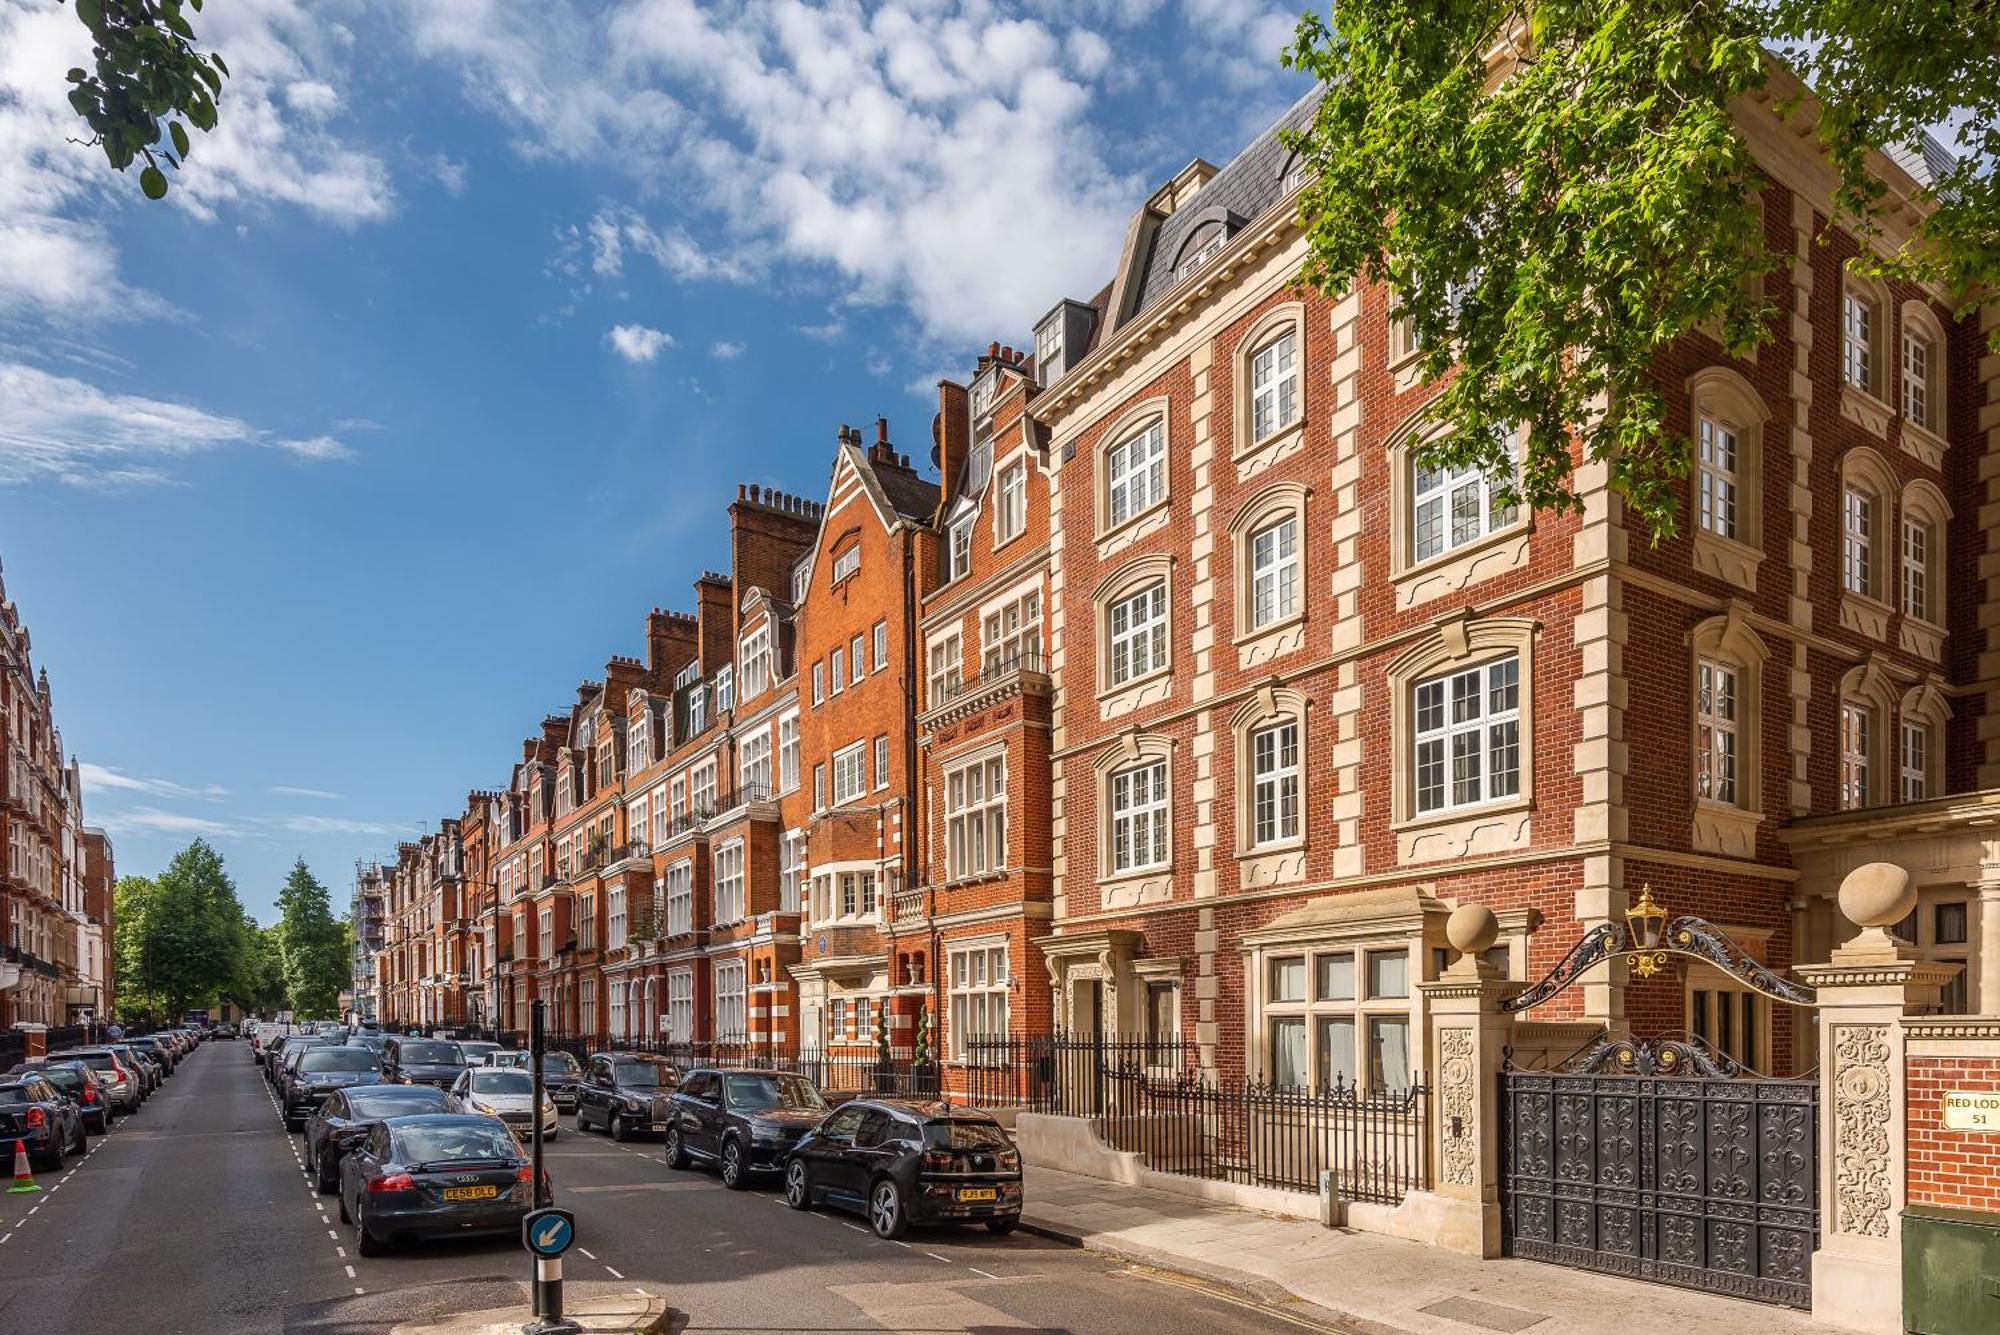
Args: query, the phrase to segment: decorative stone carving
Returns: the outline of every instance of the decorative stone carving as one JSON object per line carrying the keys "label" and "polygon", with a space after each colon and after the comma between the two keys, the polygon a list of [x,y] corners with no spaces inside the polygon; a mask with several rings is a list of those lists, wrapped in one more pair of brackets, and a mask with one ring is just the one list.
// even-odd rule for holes
{"label": "decorative stone carving", "polygon": [[1442,1096],[1441,1125],[1443,1131],[1442,1180],[1446,1185],[1475,1186],[1478,1174],[1476,1094],[1477,1071],[1472,1032],[1466,1028],[1448,1028],[1440,1034],[1440,1087]]}
{"label": "decorative stone carving", "polygon": [[1890,1046],[1886,1024],[1837,1026],[1833,1046],[1835,1227],[1840,1232],[1885,1239],[1889,1237],[1892,1199],[1890,1173],[1891,1151],[1889,1128],[1891,1109]]}

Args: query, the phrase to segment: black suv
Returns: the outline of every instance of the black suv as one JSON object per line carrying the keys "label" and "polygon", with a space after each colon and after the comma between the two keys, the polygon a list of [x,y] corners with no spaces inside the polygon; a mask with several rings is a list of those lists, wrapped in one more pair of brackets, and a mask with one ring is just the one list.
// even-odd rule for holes
{"label": "black suv", "polygon": [[575,1123],[580,1133],[595,1123],[622,1142],[638,1131],[664,1131],[667,1125],[668,1099],[679,1083],[679,1072],[668,1062],[641,1053],[594,1053],[579,1089]]}
{"label": "black suv", "polygon": [[304,1049],[295,1063],[288,1063],[281,1089],[282,1114],[287,1131],[300,1129],[308,1115],[336,1090],[349,1086],[378,1084],[382,1077],[380,1058],[365,1048],[326,1044]]}
{"label": "black suv", "polygon": [[899,1238],[910,1224],[983,1221],[994,1234],[1009,1234],[1017,1226],[1023,1202],[1020,1154],[1002,1128],[987,1114],[942,1102],[872,1099],[845,1103],[798,1143],[785,1165],[786,1202],[800,1211],[820,1202],[865,1213],[879,1237]]}
{"label": "black suv", "polygon": [[382,1055],[383,1078],[386,1083],[430,1084],[448,1090],[467,1066],[463,1052],[455,1041],[396,1036],[386,1041]]}
{"label": "black suv", "polygon": [[792,1148],[827,1115],[828,1106],[812,1083],[800,1075],[772,1070],[731,1070],[697,1069],[687,1073],[670,1102],[664,1157],[669,1167],[685,1168],[691,1159],[718,1164],[723,1183],[732,1190],[748,1187],[751,1172],[781,1170]]}

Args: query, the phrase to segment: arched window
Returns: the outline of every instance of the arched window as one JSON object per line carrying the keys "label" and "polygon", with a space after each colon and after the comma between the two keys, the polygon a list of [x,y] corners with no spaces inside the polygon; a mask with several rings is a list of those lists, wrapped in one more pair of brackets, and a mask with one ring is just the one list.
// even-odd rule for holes
{"label": "arched window", "polygon": [[1897,795],[1901,802],[1917,802],[1943,795],[1943,756],[1945,733],[1951,714],[1950,706],[1934,678],[1924,682],[1906,692],[1900,701],[1897,756]]}
{"label": "arched window", "polygon": [[1396,783],[1393,818],[1398,824],[1448,819],[1528,805],[1534,792],[1533,701],[1533,621],[1510,618],[1449,619],[1388,666],[1393,708]]}
{"label": "arched window", "polygon": [[1844,674],[1840,682],[1839,749],[1839,808],[1855,809],[1884,803],[1890,795],[1888,742],[1891,717],[1898,700],[1884,669],[1872,658]]}
{"label": "arched window", "polygon": [[[1432,468],[1417,464],[1418,446],[1438,430],[1420,411],[1390,439],[1387,449],[1392,504],[1391,563],[1399,607],[1411,607],[1426,600],[1460,591],[1477,582],[1526,566],[1532,512],[1502,497],[1506,477],[1487,477],[1478,467]],[[1522,432],[1517,428],[1496,432],[1518,464]]]}
{"label": "arched window", "polygon": [[1279,482],[1262,489],[1239,509],[1230,524],[1236,564],[1236,639],[1239,643],[1302,620],[1308,615],[1305,543],[1306,507],[1310,489],[1296,482]]}
{"label": "arched window", "polygon": [[1265,687],[1248,698],[1229,721],[1234,739],[1237,802],[1236,845],[1239,853],[1265,852],[1302,845],[1307,837],[1303,799],[1307,781],[1307,697],[1296,689]]}
{"label": "arched window", "polygon": [[1841,460],[1842,495],[1841,502],[1843,625],[1878,639],[1885,635],[1891,594],[1889,578],[1895,567],[1890,546],[1895,540],[1894,508],[1899,488],[1895,476],[1880,455],[1866,446],[1848,450]]}
{"label": "arched window", "polygon": [[1235,427],[1236,456],[1272,447],[1302,424],[1305,406],[1304,393],[1305,316],[1303,302],[1288,302],[1267,312],[1246,333],[1237,346],[1235,373],[1239,388]]}
{"label": "arched window", "polygon": [[1842,379],[1844,385],[1879,399],[1883,398],[1886,379],[1885,351],[1886,345],[1885,315],[1889,308],[1886,293],[1880,283],[1859,273],[1851,265],[1843,268],[1842,307]]}
{"label": "arched window", "polygon": [[1094,763],[1098,784],[1099,810],[1100,876],[1106,880],[1170,873],[1173,859],[1172,740],[1161,735],[1133,733],[1125,734],[1098,756]]}
{"label": "arched window", "polygon": [[1943,365],[1946,344],[1942,325],[1926,300],[1912,299],[1903,303],[1900,333],[1899,377],[1900,390],[1898,408],[1904,425],[1903,446],[1936,467],[1941,461],[1945,415],[1945,384]]}
{"label": "arched window", "polygon": [[1758,565],[1762,559],[1762,430],[1770,414],[1761,397],[1738,373],[1718,365],[1698,371],[1687,380],[1696,468],[1692,485],[1694,518],[1693,560],[1697,570],[1754,592]]}
{"label": "arched window", "polygon": [[1171,557],[1155,554],[1128,562],[1103,580],[1093,594],[1099,620],[1099,694],[1120,690],[1165,674],[1171,666]]}
{"label": "arched window", "polygon": [[1164,505],[1169,495],[1167,400],[1161,397],[1136,406],[1101,436],[1097,469],[1099,533],[1103,536]]}
{"label": "arched window", "polygon": [[1744,605],[1732,602],[1728,613],[1700,622],[1688,636],[1691,650],[1692,781],[1694,806],[1693,843],[1698,850],[1742,857],[1754,856],[1756,827],[1761,821],[1760,763],[1763,668],[1769,649],[1749,626]]}
{"label": "arched window", "polygon": [[1898,608],[1908,620],[1924,624],[1906,629],[1919,632],[1916,643],[1905,643],[1905,647],[1935,658],[1940,650],[1945,622],[1944,542],[1952,512],[1940,488],[1926,479],[1915,479],[1902,489],[1898,550],[1899,561]]}

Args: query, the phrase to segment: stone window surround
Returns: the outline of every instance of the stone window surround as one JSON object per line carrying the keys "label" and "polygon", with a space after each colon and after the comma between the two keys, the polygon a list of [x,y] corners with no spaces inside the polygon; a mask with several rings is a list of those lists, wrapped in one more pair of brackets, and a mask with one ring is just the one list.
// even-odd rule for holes
{"label": "stone window surround", "polygon": [[[1935,661],[1939,661],[1947,632],[1945,606],[1948,597],[1946,543],[1953,512],[1941,489],[1928,479],[1917,477],[1903,487],[1901,493],[1901,512],[1893,531],[1893,554],[1897,563],[1895,595],[1897,612],[1903,612],[1899,638],[1903,649]],[[1900,564],[1903,558],[1903,520],[1918,519],[1929,528],[1927,583],[1930,617],[1917,617],[1903,611]]]}
{"label": "stone window surround", "polygon": [[[1238,341],[1232,363],[1237,389],[1233,417],[1233,458],[1239,462],[1249,456],[1276,452],[1288,443],[1305,435],[1307,418],[1308,352],[1306,311],[1303,301],[1294,300],[1277,305],[1259,316]],[[1294,373],[1297,378],[1297,411],[1292,420],[1259,439],[1252,439],[1252,362],[1255,355],[1289,329],[1294,335]]]}
{"label": "stone window surround", "polygon": [[[1108,706],[1113,700],[1139,690],[1157,678],[1170,674],[1175,656],[1175,608],[1172,576],[1176,557],[1157,553],[1134,558],[1105,575],[1091,594],[1096,624],[1095,643],[1095,692],[1101,706]],[[1114,684],[1110,682],[1110,611],[1113,604],[1157,582],[1165,586],[1166,664],[1141,675]]]}
{"label": "stone window surround", "polygon": [[[1236,567],[1233,642],[1240,645],[1269,636],[1308,620],[1312,574],[1308,540],[1307,509],[1313,489],[1293,480],[1269,483],[1240,506],[1230,524],[1232,555]],[[1298,585],[1294,611],[1260,626],[1253,626],[1254,572],[1251,545],[1254,535],[1289,516],[1296,518],[1298,531]]]}
{"label": "stone window surround", "polygon": [[1944,754],[1947,728],[1953,714],[1939,678],[1929,677],[1904,692],[1898,703],[1898,721],[1893,733],[1895,745],[1888,759],[1894,772],[1893,792],[1899,799],[1902,767],[1900,723],[1904,721],[1917,722],[1927,725],[1930,740],[1925,779],[1929,796],[1934,798],[1945,794]]}
{"label": "stone window surround", "polygon": [[[1769,648],[1749,624],[1750,608],[1739,600],[1731,600],[1725,613],[1703,620],[1688,633],[1689,791],[1693,809],[1692,842],[1697,851],[1754,857],[1756,830],[1764,820],[1762,801],[1762,695]],[[1733,805],[1698,795],[1698,664],[1704,657],[1734,668],[1738,674],[1738,800]]]}
{"label": "stone window surround", "polygon": [[[994,461],[992,468],[993,517],[992,522],[992,550],[997,552],[1026,534],[1028,527],[1029,485],[1034,464],[1025,441],[1007,455]],[[1019,527],[1012,533],[1002,532],[1004,480],[1006,473],[1018,464],[1022,471],[1022,479]]]}
{"label": "stone window surround", "polygon": [[[1392,757],[1393,789],[1391,830],[1399,831],[1484,822],[1496,814],[1533,809],[1535,786],[1535,696],[1534,641],[1541,624],[1533,619],[1497,617],[1476,618],[1465,612],[1436,622],[1432,633],[1420,639],[1389,664],[1385,675],[1392,699]],[[1462,670],[1511,655],[1519,657],[1520,772],[1517,794],[1502,801],[1417,816],[1415,806],[1415,729],[1413,694],[1417,682],[1442,672]]]}
{"label": "stone window surround", "polygon": [[1442,428],[1418,408],[1385,445],[1390,487],[1391,581],[1397,591],[1396,606],[1405,608],[1423,599],[1413,596],[1413,585],[1435,585],[1437,592],[1460,590],[1478,580],[1527,566],[1530,540],[1536,525],[1534,510],[1523,505],[1515,522],[1456,548],[1450,548],[1424,560],[1413,561],[1415,542],[1415,490],[1413,446],[1439,433]]}
{"label": "stone window surround", "polygon": [[1900,423],[1899,442],[1903,450],[1931,467],[1941,469],[1948,442],[1944,437],[1943,426],[1948,420],[1948,376],[1945,371],[1947,345],[1944,328],[1927,300],[1912,297],[1902,303],[1894,354],[1898,377],[1903,373],[1902,338],[1905,331],[1915,331],[1931,346],[1927,392],[1930,426],[1921,425],[1902,415],[1900,388],[1897,396],[1897,413]]}
{"label": "stone window surround", "polygon": [[[1901,488],[1892,469],[1877,451],[1865,445],[1845,450],[1840,461],[1841,504],[1838,510],[1841,550],[1841,624],[1848,629],[1878,640],[1887,636],[1888,617],[1896,610],[1881,594],[1895,594],[1891,584],[1895,568],[1895,548],[1901,543],[1897,501]],[[1847,587],[1845,546],[1847,541],[1845,506],[1848,490],[1859,490],[1872,498],[1875,509],[1870,544],[1870,577],[1875,594],[1863,594]]]}
{"label": "stone window surround", "polygon": [[[1129,538],[1147,517],[1163,512],[1171,503],[1173,492],[1172,474],[1175,457],[1175,444],[1169,397],[1162,393],[1131,405],[1101,433],[1091,452],[1096,536],[1102,556],[1114,544],[1114,539]],[[1160,497],[1152,504],[1113,525],[1110,518],[1110,494],[1107,457],[1112,447],[1124,444],[1158,420],[1162,439],[1163,483]]]}
{"label": "stone window surround", "polygon": [[[1891,357],[1900,358],[1900,322],[1891,322],[1892,304],[1882,282],[1856,272],[1851,263],[1843,265],[1838,326],[1841,340],[1840,379],[1844,399],[1849,391],[1873,401],[1868,406],[1880,412],[1885,418],[1892,415],[1886,394],[1888,363]],[[1847,378],[1845,354],[1847,298],[1851,295],[1864,299],[1871,307],[1869,385],[1856,386]],[[1888,336],[1892,331],[1896,336],[1893,342]]]}
{"label": "stone window surround", "polygon": [[[1893,794],[1892,782],[1899,770],[1896,744],[1900,734],[1894,722],[1898,697],[1889,676],[1872,653],[1865,661],[1851,668],[1840,677],[1838,699],[1843,711],[1850,702],[1866,705],[1870,711],[1868,791],[1863,806],[1874,807],[1886,804]],[[1844,729],[1844,720],[1837,716],[1834,753],[1839,764],[1845,752],[1839,729]]]}
{"label": "stone window surround", "polygon": [[[1311,701],[1302,691],[1267,683],[1242,703],[1229,720],[1235,768],[1235,848],[1238,859],[1262,857],[1274,853],[1306,847],[1309,837],[1309,823],[1314,807],[1309,798],[1311,771],[1308,719]],[[1299,834],[1290,838],[1257,845],[1254,840],[1254,779],[1251,749],[1253,734],[1263,728],[1290,720],[1298,725],[1298,748]]]}
{"label": "stone window surround", "polygon": [[[1174,755],[1175,739],[1159,734],[1141,733],[1136,728],[1120,735],[1093,760],[1097,808],[1097,879],[1099,886],[1128,883],[1171,891],[1176,854],[1176,824],[1174,818],[1176,788]],[[1144,763],[1164,762],[1167,799],[1166,863],[1136,871],[1120,872],[1113,871],[1111,781],[1116,774]]]}
{"label": "stone window surround", "polygon": [[[1764,428],[1771,415],[1762,398],[1739,373],[1720,365],[1701,368],[1686,379],[1690,408],[1690,434],[1698,443],[1700,419],[1705,415],[1714,416],[1732,429],[1737,439],[1737,537],[1732,539],[1711,531],[1696,521],[1692,526],[1694,568],[1754,593],[1759,565],[1764,558],[1762,523],[1764,444]],[[1699,491],[1699,462],[1697,457],[1689,499],[1693,503]]]}

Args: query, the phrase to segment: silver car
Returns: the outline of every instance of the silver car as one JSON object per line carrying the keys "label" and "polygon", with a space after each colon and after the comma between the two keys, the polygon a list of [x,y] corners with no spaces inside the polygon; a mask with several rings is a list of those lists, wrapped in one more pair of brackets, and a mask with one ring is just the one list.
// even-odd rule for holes
{"label": "silver car", "polygon": [[468,1068],[451,1087],[451,1092],[469,1111],[497,1117],[519,1136],[527,1137],[539,1120],[540,1135],[550,1139],[556,1137],[558,1126],[556,1106],[545,1090],[538,1120],[535,1114],[532,1074],[526,1070],[478,1066]]}

